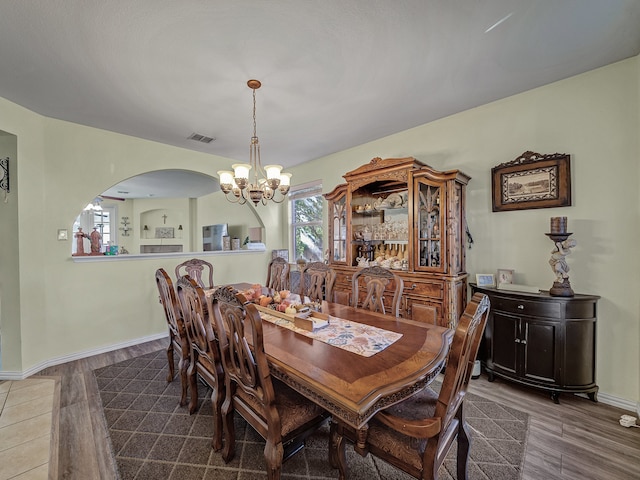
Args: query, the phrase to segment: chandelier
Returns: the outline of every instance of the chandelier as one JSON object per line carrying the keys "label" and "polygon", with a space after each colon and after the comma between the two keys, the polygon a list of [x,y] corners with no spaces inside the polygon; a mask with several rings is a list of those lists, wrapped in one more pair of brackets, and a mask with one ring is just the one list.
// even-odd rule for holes
{"label": "chandelier", "polygon": [[[259,141],[256,132],[256,90],[262,86],[260,81],[253,79],[247,82],[248,87],[253,90],[253,133],[250,144],[250,159],[248,164],[232,164],[233,172],[221,170],[217,172],[220,182],[220,187],[229,202],[243,204],[250,200],[256,206],[261,202],[264,206],[270,201],[281,204],[289,191],[291,174],[282,172],[282,165],[267,165],[263,168],[261,164]],[[250,182],[250,173],[253,169],[253,180]]]}

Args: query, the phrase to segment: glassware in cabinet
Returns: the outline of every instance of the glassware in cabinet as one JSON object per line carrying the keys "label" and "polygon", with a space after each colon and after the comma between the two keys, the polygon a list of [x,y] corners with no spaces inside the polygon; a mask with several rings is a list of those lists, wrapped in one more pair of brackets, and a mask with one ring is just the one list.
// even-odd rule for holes
{"label": "glassware in cabinet", "polygon": [[416,251],[418,255],[418,267],[431,268],[440,270],[443,266],[443,239],[442,235],[443,229],[442,208],[445,204],[444,199],[444,192],[442,185],[431,183],[419,177],[416,181],[415,196],[415,205],[417,205],[417,223],[418,229]]}

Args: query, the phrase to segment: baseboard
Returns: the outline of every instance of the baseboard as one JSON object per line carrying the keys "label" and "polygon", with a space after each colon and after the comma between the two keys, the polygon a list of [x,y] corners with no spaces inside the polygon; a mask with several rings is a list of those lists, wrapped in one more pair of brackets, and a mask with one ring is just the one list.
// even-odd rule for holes
{"label": "baseboard", "polygon": [[149,342],[168,337],[168,333],[162,333],[125,341],[120,343],[81,352],[79,352],[47,360],[33,366],[26,370],[21,372],[17,371],[0,371],[0,380],[22,380],[46,368],[104,353]]}
{"label": "baseboard", "polygon": [[[599,402],[622,409],[633,412],[636,411],[640,414],[640,403],[618,397],[599,391],[597,394],[597,398]],[[583,394],[575,394],[585,398],[589,397],[585,394]]]}

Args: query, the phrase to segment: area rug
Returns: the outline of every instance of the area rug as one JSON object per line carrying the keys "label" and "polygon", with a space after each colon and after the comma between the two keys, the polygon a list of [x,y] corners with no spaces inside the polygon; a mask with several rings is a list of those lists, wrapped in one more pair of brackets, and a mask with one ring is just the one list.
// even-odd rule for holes
{"label": "area rug", "polygon": [[[124,480],[168,479],[193,480],[253,480],[266,478],[263,456],[264,441],[240,417],[236,417],[236,456],[232,462],[225,464],[219,452],[214,452],[211,447],[213,427],[209,387],[199,382],[199,403],[196,413],[189,415],[186,407],[179,407],[180,389],[179,377],[170,383],[166,382],[167,368],[166,352],[161,350],[93,371],[100,394],[113,454],[120,478]],[[469,473],[469,480],[519,480],[521,476],[529,419],[527,414],[468,392],[466,403],[467,418],[472,434],[472,446]],[[304,449],[283,465],[282,479],[312,479],[319,480],[337,478],[337,471],[329,466],[327,457],[329,429],[324,427],[309,438]],[[350,480],[391,480],[411,478],[384,462],[370,455],[363,458],[347,445],[347,457]],[[439,472],[441,479],[448,480],[455,478],[455,446]]]}

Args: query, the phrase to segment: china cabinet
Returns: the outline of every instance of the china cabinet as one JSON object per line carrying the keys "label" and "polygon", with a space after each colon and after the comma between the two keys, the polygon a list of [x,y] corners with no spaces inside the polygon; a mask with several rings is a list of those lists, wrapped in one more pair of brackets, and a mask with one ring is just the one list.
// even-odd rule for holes
{"label": "china cabinet", "polygon": [[334,300],[343,303],[351,303],[351,278],[356,269],[366,266],[377,265],[394,270],[403,278],[404,286],[401,317],[453,327],[466,306],[467,276],[465,269],[465,226],[464,210],[466,185],[471,178],[458,170],[438,171],[412,157],[387,159],[375,158],[368,163],[344,175],[346,182],[337,186],[329,193],[325,194],[329,207],[329,262],[337,274]]}

